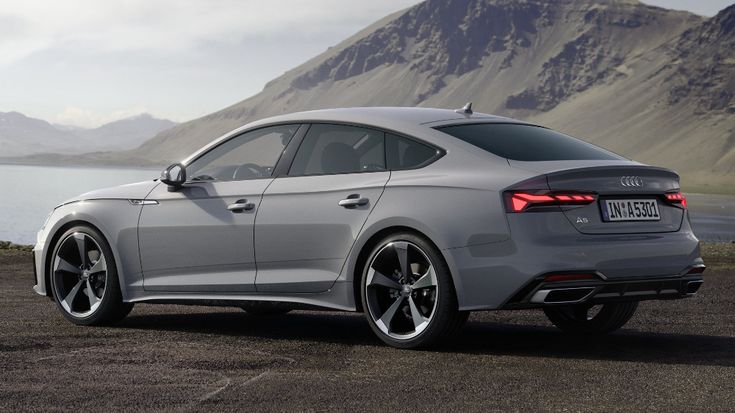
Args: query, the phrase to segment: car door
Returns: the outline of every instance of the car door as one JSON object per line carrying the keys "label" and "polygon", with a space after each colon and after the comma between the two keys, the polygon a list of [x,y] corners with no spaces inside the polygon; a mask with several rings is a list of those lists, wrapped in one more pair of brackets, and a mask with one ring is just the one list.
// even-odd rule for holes
{"label": "car door", "polygon": [[179,292],[253,292],[256,272],[253,240],[255,215],[260,207],[263,191],[272,182],[274,169],[286,146],[300,125],[280,125],[250,131],[223,142],[186,165],[187,182],[175,191],[163,184],[158,185],[146,199],[140,216],[138,232],[141,261],[145,290]]}
{"label": "car door", "polygon": [[287,175],[277,177],[265,191],[257,218],[255,231],[256,259],[258,267],[256,287],[259,292],[310,293],[328,290],[338,277],[355,240],[371,211],[377,203],[389,178],[385,165],[384,132],[347,125],[313,124],[309,129],[299,146]]}

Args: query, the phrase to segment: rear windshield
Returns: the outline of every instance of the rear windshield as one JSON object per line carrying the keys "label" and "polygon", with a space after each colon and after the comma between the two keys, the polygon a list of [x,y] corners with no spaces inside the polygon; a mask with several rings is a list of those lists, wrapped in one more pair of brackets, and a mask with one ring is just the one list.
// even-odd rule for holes
{"label": "rear windshield", "polygon": [[436,128],[441,131],[503,158],[520,161],[590,160],[619,160],[624,158],[603,149],[577,139],[549,129],[537,126],[517,124],[485,123],[487,124],[465,124]]}

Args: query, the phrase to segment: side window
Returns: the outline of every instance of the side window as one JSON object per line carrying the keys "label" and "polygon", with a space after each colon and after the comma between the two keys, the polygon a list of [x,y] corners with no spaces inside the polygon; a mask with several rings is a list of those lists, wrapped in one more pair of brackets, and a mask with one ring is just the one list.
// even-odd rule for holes
{"label": "side window", "polygon": [[296,154],[289,172],[291,176],[379,171],[385,170],[384,132],[358,127],[343,125],[313,124],[304,138]]}
{"label": "side window", "polygon": [[291,139],[300,125],[280,125],[255,130],[237,136],[215,147],[197,159],[187,166],[187,174],[190,181],[223,181],[242,180],[268,177],[272,175],[274,168],[284,149]]}
{"label": "side window", "polygon": [[413,140],[390,134],[386,134],[386,157],[389,170],[411,169],[422,165],[434,158],[437,154],[437,150],[427,145],[417,142]]}

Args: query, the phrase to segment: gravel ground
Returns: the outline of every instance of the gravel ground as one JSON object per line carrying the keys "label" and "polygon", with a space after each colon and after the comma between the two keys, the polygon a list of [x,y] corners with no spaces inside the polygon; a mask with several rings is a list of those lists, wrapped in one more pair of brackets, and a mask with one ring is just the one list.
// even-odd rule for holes
{"label": "gravel ground", "polygon": [[28,251],[0,250],[0,307],[5,315],[0,321],[0,411],[35,410],[104,410],[331,411],[413,410],[418,411],[735,411],[735,245],[731,244],[705,245],[706,282],[696,299],[644,303],[624,330],[600,339],[582,339],[565,336],[550,325],[539,311],[474,313],[461,335],[445,347],[430,351],[404,351],[386,347],[372,335],[362,314],[300,311],[283,316],[252,317],[238,309],[139,304],[120,325],[110,328],[75,327],[63,319],[52,302],[31,292],[32,267]]}

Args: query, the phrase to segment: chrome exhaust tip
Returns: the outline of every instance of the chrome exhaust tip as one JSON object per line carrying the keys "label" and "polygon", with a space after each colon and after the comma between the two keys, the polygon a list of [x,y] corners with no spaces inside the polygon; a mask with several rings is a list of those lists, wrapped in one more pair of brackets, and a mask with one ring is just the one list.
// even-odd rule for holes
{"label": "chrome exhaust tip", "polygon": [[545,289],[537,291],[532,297],[530,301],[531,303],[544,304],[571,304],[578,303],[586,299],[595,291],[595,287],[574,287],[572,288],[565,288]]}

